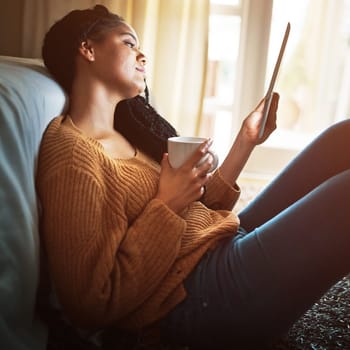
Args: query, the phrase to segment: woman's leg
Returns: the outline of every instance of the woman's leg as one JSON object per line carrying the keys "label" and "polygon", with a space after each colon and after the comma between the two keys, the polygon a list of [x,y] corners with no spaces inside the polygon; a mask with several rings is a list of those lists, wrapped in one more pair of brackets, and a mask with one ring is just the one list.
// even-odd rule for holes
{"label": "woman's leg", "polygon": [[164,336],[174,341],[190,344],[199,349],[212,349],[240,343],[245,344],[252,342],[260,344],[281,334],[333,285],[338,280],[350,272],[350,170],[346,170],[330,178],[276,216],[244,236],[225,241],[203,259],[185,283],[189,296],[169,314],[164,323]]}
{"label": "woman's leg", "polygon": [[317,138],[289,164],[275,180],[254,200],[239,214],[241,221],[241,225],[249,231],[260,225],[268,220],[316,187],[327,179],[347,169],[350,169],[350,120],[345,120],[330,127]]}

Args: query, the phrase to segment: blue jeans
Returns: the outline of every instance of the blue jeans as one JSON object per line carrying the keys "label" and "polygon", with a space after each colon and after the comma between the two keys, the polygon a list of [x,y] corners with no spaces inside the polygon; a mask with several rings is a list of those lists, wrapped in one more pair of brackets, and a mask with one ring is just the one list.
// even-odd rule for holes
{"label": "blue jeans", "polygon": [[187,296],[185,300],[172,310],[162,322],[162,334],[163,338],[174,343],[188,345],[200,349],[222,349],[239,344],[264,344],[282,334],[335,283],[350,272],[350,119],[337,124],[328,129],[315,140],[289,164],[273,182],[249,205],[240,213],[241,227],[237,235],[231,239],[224,239],[213,251],[208,251],[185,281]]}

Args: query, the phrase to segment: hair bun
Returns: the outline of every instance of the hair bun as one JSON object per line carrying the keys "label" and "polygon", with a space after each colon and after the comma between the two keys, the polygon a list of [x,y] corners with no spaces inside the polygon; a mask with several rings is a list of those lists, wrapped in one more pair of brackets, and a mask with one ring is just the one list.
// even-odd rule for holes
{"label": "hair bun", "polygon": [[98,4],[96,5],[95,5],[93,9],[95,13],[96,12],[99,15],[103,16],[104,15],[108,15],[109,13],[109,11],[105,6]]}

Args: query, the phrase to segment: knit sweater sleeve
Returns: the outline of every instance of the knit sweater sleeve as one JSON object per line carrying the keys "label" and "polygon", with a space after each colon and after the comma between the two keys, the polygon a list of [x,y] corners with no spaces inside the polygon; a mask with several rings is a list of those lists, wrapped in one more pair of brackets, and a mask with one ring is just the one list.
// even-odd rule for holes
{"label": "knit sweater sleeve", "polygon": [[43,207],[43,228],[42,232],[46,248],[51,276],[55,290],[59,300],[71,321],[79,326],[90,327],[98,327],[112,323],[138,308],[155,290],[174,263],[186,225],[185,221],[170,210],[159,200],[154,199],[149,202],[139,216],[130,224],[123,209],[116,213],[110,212],[103,187],[96,178],[82,169],[71,166],[60,170],[39,183],[39,191]]}
{"label": "knit sweater sleeve", "polygon": [[232,185],[226,181],[225,181],[220,172],[220,168],[218,168],[207,183],[205,195],[203,196],[202,201],[206,206],[212,209],[217,210],[221,209],[226,210],[232,210],[234,206],[239,198],[240,194],[240,187],[236,183]]}

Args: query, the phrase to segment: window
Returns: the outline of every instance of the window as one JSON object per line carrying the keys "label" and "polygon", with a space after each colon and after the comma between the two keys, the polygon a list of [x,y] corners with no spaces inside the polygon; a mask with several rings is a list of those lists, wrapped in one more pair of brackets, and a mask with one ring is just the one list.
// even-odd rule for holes
{"label": "window", "polygon": [[203,116],[201,128],[201,134],[214,139],[216,149],[222,159],[229,146],[230,140],[227,131],[230,131],[234,122],[233,114],[235,99],[235,92],[238,68],[238,61],[242,15],[242,8],[239,0],[211,0],[211,14],[209,20],[209,37],[208,62],[206,88],[204,101]]}
{"label": "window", "polygon": [[274,0],[269,50],[268,70],[272,70],[272,65],[280,36],[287,21],[292,22],[292,30],[279,80],[277,87],[281,94],[279,109],[279,132],[274,134],[267,144],[273,147],[289,147],[297,150],[330,124],[345,118],[349,115],[350,62],[350,19],[350,0],[333,1],[329,0],[293,0],[293,2],[286,2],[282,0]]}
{"label": "window", "polygon": [[252,109],[261,98],[264,85],[268,43],[269,28],[272,6],[272,0],[211,0],[209,27],[209,37],[208,64],[206,90],[204,102],[202,122],[200,134],[208,137],[212,137],[214,141],[214,146],[218,153],[221,160],[224,158],[243,119]]}
{"label": "window", "polygon": [[332,123],[348,117],[350,112],[350,6],[350,0],[295,0],[291,1],[279,0],[211,0],[211,8],[209,32],[209,57],[207,80],[201,129],[201,134],[212,137],[220,158],[223,159],[243,119],[263,96],[269,81],[287,21],[291,22],[291,33],[275,89],[281,94],[278,116],[278,130],[262,145],[257,147],[243,172],[255,176],[273,176],[306,144],[318,133]]}

